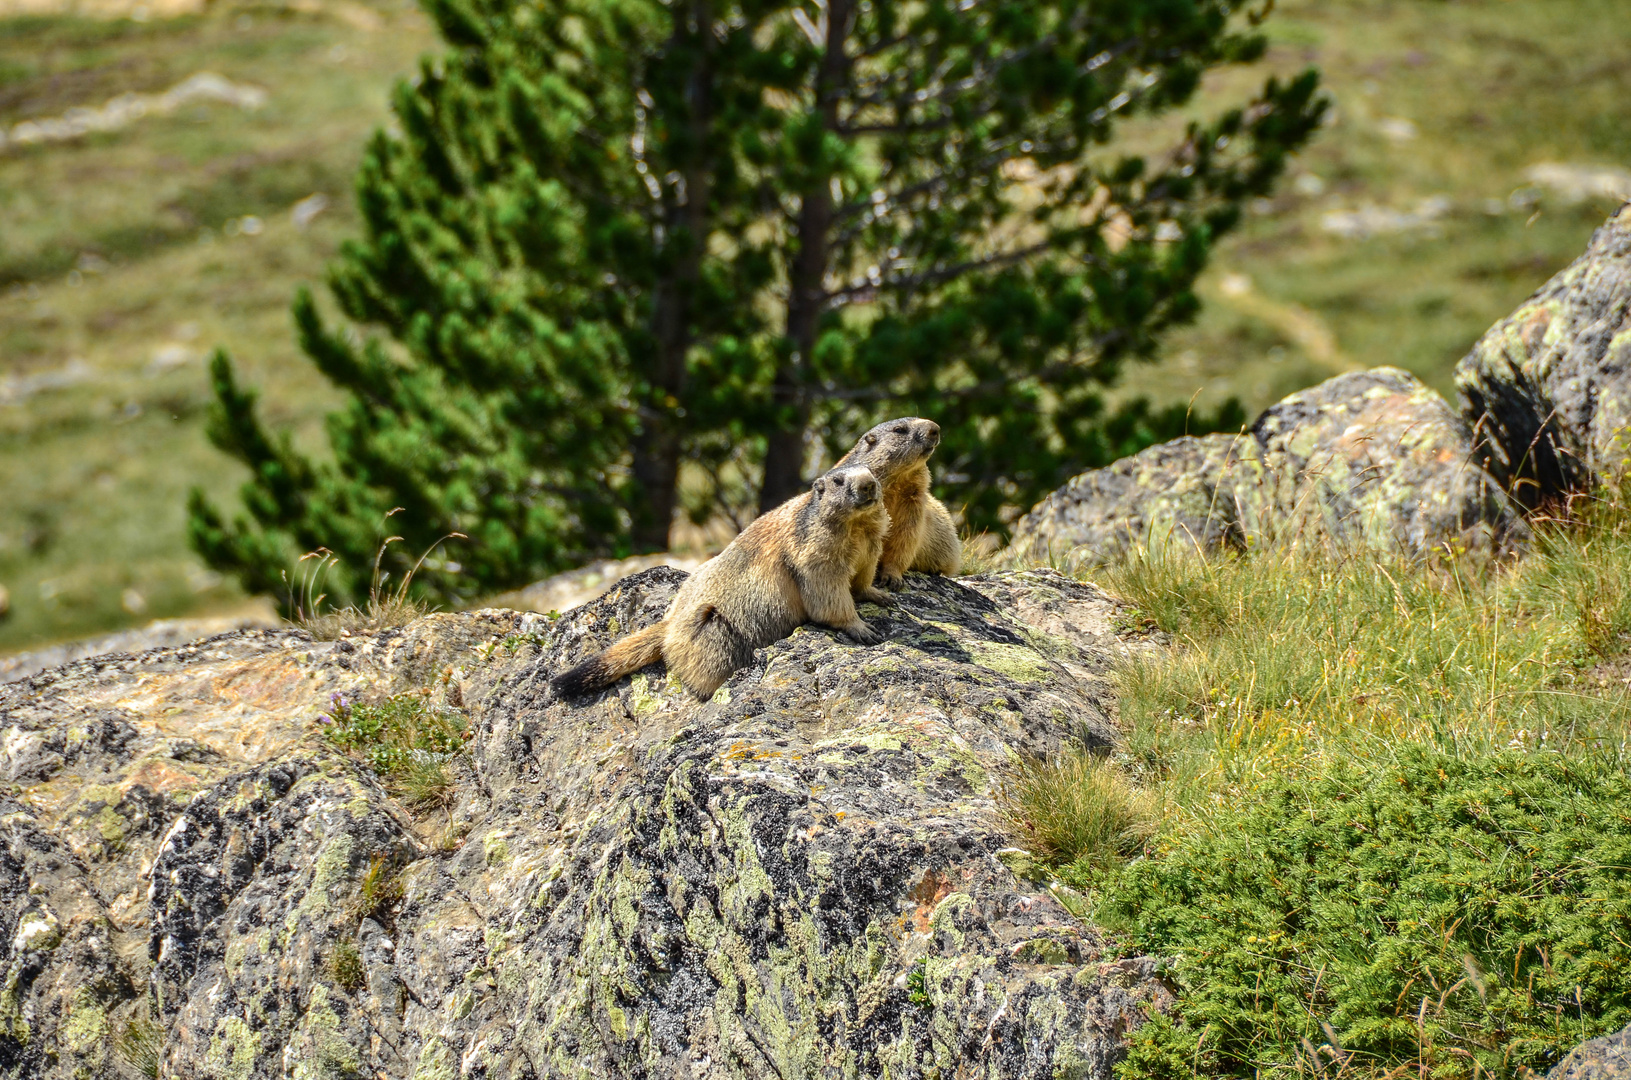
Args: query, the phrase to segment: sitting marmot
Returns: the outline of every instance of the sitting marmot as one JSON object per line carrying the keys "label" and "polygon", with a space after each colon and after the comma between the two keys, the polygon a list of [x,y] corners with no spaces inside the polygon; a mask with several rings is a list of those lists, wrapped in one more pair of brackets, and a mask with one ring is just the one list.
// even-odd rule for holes
{"label": "sitting marmot", "polygon": [[859,465],[867,467],[883,486],[883,503],[890,519],[876,576],[879,582],[890,589],[900,589],[906,570],[955,576],[961,568],[961,543],[947,507],[930,494],[930,476],[926,462],[941,441],[938,424],[922,418],[901,418],[882,423],[869,430],[834,468]]}
{"label": "sitting marmot", "polygon": [[852,596],[885,604],[889,598],[872,586],[888,522],[878,481],[865,466],[836,467],[813,483],[813,488],[754,521],[717,556],[703,565],[681,586],[663,620],[620,641],[552,680],[561,695],[577,696],[607,687],[623,676],[663,658],[688,689],[705,700],[736,670],[748,663],[756,649],[782,639],[807,620],[840,629],[861,644],[876,644],[882,638],[858,616]]}

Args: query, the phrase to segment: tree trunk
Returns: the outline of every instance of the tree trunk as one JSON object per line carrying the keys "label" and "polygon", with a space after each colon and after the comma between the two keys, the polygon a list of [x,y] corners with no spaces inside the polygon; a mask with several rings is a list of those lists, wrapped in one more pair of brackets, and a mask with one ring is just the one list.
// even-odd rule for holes
{"label": "tree trunk", "polygon": [[666,551],[677,500],[677,482],[685,425],[683,414],[687,377],[687,353],[692,343],[693,299],[707,242],[711,143],[712,18],[708,0],[696,0],[687,16],[676,12],[673,47],[694,49],[685,89],[688,122],[692,130],[693,157],[684,167],[685,188],[667,207],[664,225],[669,244],[688,243],[674,263],[672,275],[654,289],[651,325],[654,347],[649,376],[650,391],[639,434],[634,439],[631,470],[642,495],[634,507],[632,539],[636,552]]}
{"label": "tree trunk", "polygon": [[[813,403],[808,376],[820,323],[829,301],[824,285],[830,256],[830,233],[835,212],[830,176],[823,174],[803,192],[796,225],[797,253],[790,271],[785,333],[792,350],[777,372],[773,385],[773,402],[783,414],[779,424],[769,432],[759,504],[761,512],[774,508],[803,490],[804,446]],[[854,0],[828,0],[825,52],[815,86],[815,99],[828,131],[837,129],[838,105],[849,71],[845,51]]]}

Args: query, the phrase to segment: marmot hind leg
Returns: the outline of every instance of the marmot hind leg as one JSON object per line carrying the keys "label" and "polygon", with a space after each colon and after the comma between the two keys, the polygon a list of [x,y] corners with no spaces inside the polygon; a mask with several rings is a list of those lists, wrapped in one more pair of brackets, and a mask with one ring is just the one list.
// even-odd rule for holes
{"label": "marmot hind leg", "polygon": [[962,546],[949,512],[941,502],[930,497],[923,518],[923,526],[918,547],[909,569],[922,572],[954,576],[961,571]]}
{"label": "marmot hind leg", "polygon": [[751,661],[755,646],[729,623],[713,604],[706,604],[682,618],[673,620],[664,644],[664,655],[668,667],[694,695],[703,700],[709,699],[733,673]]}

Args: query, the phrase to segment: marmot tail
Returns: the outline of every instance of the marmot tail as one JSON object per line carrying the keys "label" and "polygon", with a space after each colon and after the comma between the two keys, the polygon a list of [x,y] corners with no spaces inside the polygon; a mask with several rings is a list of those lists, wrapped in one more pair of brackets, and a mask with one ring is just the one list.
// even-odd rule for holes
{"label": "marmot tail", "polygon": [[575,697],[599,691],[626,675],[663,659],[663,643],[669,621],[665,619],[619,641],[601,653],[575,666],[552,680],[551,684],[559,696]]}

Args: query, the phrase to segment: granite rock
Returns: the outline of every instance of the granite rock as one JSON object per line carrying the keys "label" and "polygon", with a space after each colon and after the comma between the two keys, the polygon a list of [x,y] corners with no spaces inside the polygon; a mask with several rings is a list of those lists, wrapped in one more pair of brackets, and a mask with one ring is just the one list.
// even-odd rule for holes
{"label": "granite rock", "polygon": [[[1096,588],[1044,570],[953,580],[914,576],[891,608],[864,612],[889,638],[868,649],[814,626],[762,651],[709,702],[697,703],[655,666],[588,700],[558,701],[547,687],[553,673],[661,614],[684,575],[663,567],[624,580],[603,597],[561,618],[497,610],[426,617],[404,627],[319,644],[299,630],[242,632],[175,649],[88,660],[0,687],[0,743],[11,784],[0,797],[7,848],[0,860],[0,1077],[110,1077],[136,1074],[147,1051],[169,1077],[903,1076],[1107,1077],[1129,1031],[1172,1000],[1160,960],[1123,956],[1078,917],[1080,901],[1010,846],[994,801],[1004,774],[1023,758],[1115,739],[1110,667],[1163,646],[1130,633],[1118,605]],[[443,813],[414,819],[363,766],[328,747],[319,718],[336,692],[366,702],[412,690],[465,712],[474,736],[455,763],[455,803]]]}
{"label": "granite rock", "polygon": [[1577,1047],[1546,1075],[1546,1080],[1628,1080],[1631,1076],[1631,1026],[1616,1033],[1587,1041]]}
{"label": "granite rock", "polygon": [[1110,562],[1138,545],[1175,543],[1179,548],[1210,550],[1304,543],[1397,552],[1414,557],[1441,551],[1502,553],[1525,540],[1528,530],[1516,508],[1474,458],[1471,432],[1443,399],[1403,370],[1383,368],[1340,375],[1270,406],[1241,434],[1177,439],[1077,477],[1043,501],[1017,524],[1010,552],[1030,560],[1060,559],[1073,564]]}
{"label": "granite rock", "polygon": [[1478,435],[1478,453],[1486,471],[1530,509],[1556,503],[1570,494],[1589,490],[1597,478],[1623,471],[1631,460],[1631,258],[1631,207],[1630,203],[1594,233],[1585,253],[1535,292],[1521,307],[1488,331],[1458,365],[1455,376],[1464,417]]}

